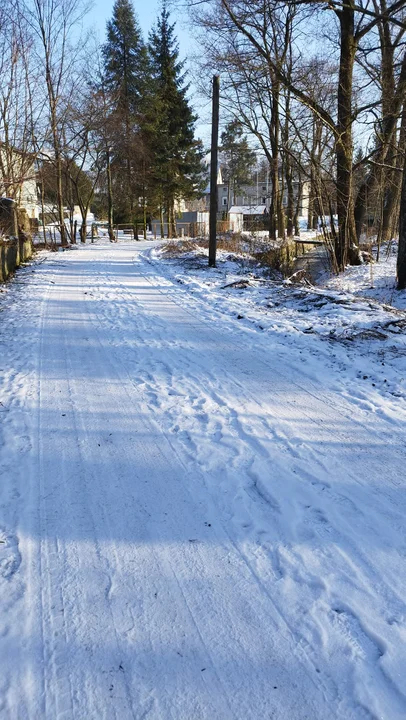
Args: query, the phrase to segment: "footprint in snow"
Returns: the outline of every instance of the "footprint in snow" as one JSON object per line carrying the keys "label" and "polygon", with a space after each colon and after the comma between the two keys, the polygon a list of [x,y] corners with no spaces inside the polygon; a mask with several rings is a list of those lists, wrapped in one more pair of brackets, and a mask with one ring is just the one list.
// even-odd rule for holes
{"label": "footprint in snow", "polygon": [[3,578],[8,581],[17,571],[21,563],[21,556],[19,551],[17,538],[13,534],[8,534],[4,531],[0,529],[0,579]]}

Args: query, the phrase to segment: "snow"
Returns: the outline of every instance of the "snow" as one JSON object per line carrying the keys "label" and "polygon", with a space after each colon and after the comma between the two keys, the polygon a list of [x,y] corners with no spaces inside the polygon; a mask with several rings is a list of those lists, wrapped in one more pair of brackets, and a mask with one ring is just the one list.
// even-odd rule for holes
{"label": "snow", "polygon": [[245,205],[243,206],[232,206],[229,211],[229,214],[233,214],[254,215],[263,214],[267,210],[266,205],[259,205],[251,206]]}
{"label": "snow", "polygon": [[[387,274],[375,267],[375,295],[369,292],[366,266],[316,289],[268,280],[260,269],[222,252],[216,270],[209,270],[204,249],[173,257],[158,243],[100,241],[65,253],[42,253],[0,292],[2,378],[0,460],[0,718],[131,718],[324,720],[328,718],[400,720],[406,716],[405,489],[405,331],[404,292],[383,297],[377,291],[390,287]],[[362,274],[363,290],[355,295]]]}
{"label": "snow", "polygon": [[329,287],[338,287],[347,291],[358,297],[365,297],[377,300],[382,303],[390,305],[402,310],[406,310],[406,293],[397,292],[395,279],[396,273],[396,266],[397,246],[394,242],[389,248],[383,248],[381,251],[381,257],[378,263],[373,262],[372,265],[347,268],[344,278],[340,277],[332,279],[328,282]]}

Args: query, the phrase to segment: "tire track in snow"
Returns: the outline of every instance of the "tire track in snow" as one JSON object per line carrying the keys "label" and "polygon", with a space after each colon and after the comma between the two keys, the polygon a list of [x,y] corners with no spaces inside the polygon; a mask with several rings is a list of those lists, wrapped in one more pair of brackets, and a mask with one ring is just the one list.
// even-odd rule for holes
{"label": "tire track in snow", "polygon": [[[69,345],[65,349],[63,356],[66,350],[67,358],[71,357],[70,363],[64,374],[65,374],[67,378],[72,378],[68,381],[68,385],[75,388],[75,379],[78,375],[77,359],[71,349]],[[97,513],[97,516],[95,516],[95,510],[91,508],[91,504],[92,503],[88,502],[86,507],[90,510],[90,512],[93,517],[97,517],[97,523],[94,519],[93,524],[95,528],[98,527],[100,532],[101,527],[105,528],[109,526],[108,520],[108,516],[103,510],[101,505],[99,509],[102,511]],[[87,427],[82,423],[80,429],[75,430],[75,436],[81,435],[86,447],[86,456],[82,456],[82,465],[86,464],[87,465],[89,464],[89,460],[92,456],[92,453],[86,441]],[[79,713],[78,707],[75,713],[75,716],[82,717],[87,717],[87,715],[84,715],[86,704],[86,698],[82,698],[82,705],[79,706],[82,714],[76,714]],[[109,363],[108,356],[104,355],[106,354],[101,353],[101,358],[102,356],[106,364],[110,364],[110,369],[112,369],[111,377],[114,378],[117,374],[117,370],[113,368],[113,364]],[[153,707],[150,706],[146,708],[146,714],[151,712],[154,717],[160,717],[161,713],[157,709],[155,713]],[[106,598],[109,602],[110,609],[112,608],[110,603],[112,590],[112,582],[110,579],[108,592],[106,594]],[[100,565],[103,558],[103,552],[97,552],[98,557],[95,562],[95,565]],[[90,476],[88,480],[85,480],[85,484],[88,488],[91,480],[95,481],[95,478],[90,471]],[[80,320],[80,316],[76,316],[75,319],[76,323],[79,319],[82,326],[86,323],[86,318],[83,316]],[[223,711],[218,717],[225,718],[231,716],[227,711]],[[121,710],[117,716],[122,720],[127,716],[127,712],[123,713]],[[113,546],[113,553],[116,557],[116,562],[118,568],[120,564],[119,559],[116,553]],[[68,560],[64,559],[63,558],[59,564],[62,566],[63,571],[63,565],[70,561],[68,557]],[[210,717],[214,717],[218,715],[217,714],[213,706]],[[71,626],[75,624],[75,619],[70,617],[70,624]],[[98,368],[97,364],[89,370],[90,373]],[[169,717],[168,712],[163,712],[161,717]],[[96,545],[97,545],[97,533],[95,529],[94,533]],[[78,395],[78,391],[75,391],[73,397],[76,401],[76,395]],[[69,708],[65,707],[65,712],[70,712]],[[103,349],[101,345],[99,345],[98,351],[99,351]],[[119,495],[123,488],[119,486]],[[82,390],[82,399],[83,397],[83,389],[80,385],[80,389]],[[98,352],[93,356],[94,360]],[[115,715],[116,713],[115,707],[113,711]],[[173,717],[178,718],[177,713]],[[64,332],[64,328],[62,326],[62,333]],[[92,398],[92,394],[90,393],[89,397]],[[65,327],[65,337],[67,332]],[[112,623],[114,626],[113,618],[112,616]],[[151,566],[151,562],[149,562],[149,567]],[[72,666],[69,671],[72,672]],[[59,385],[61,381],[59,377]],[[111,408],[109,408],[109,412],[111,412]],[[97,678],[93,680],[97,682]],[[64,604],[66,608],[66,601]],[[80,413],[78,413],[78,414],[80,418]],[[124,498],[125,496],[124,492],[123,494]],[[107,508],[109,505],[107,502]],[[113,532],[112,534],[113,538],[114,536]],[[100,707],[100,713],[102,710]],[[172,717],[172,713],[169,715]],[[111,718],[111,715],[107,716]],[[187,714],[185,717],[189,717]],[[113,499],[111,497],[111,502]],[[93,691],[95,689],[93,686]],[[48,691],[50,694],[50,689]],[[74,410],[74,406],[72,409]],[[66,346],[66,339],[65,344]],[[71,632],[72,634],[72,627]]]}
{"label": "tire track in snow", "polygon": [[[169,558],[165,552],[166,557],[164,561],[168,568],[170,568],[170,572],[178,589],[181,600],[187,608],[190,619],[203,646],[207,654],[207,658],[205,665],[209,664],[221,687],[222,683],[221,678],[217,672],[214,660],[210,657],[210,652],[204,639],[204,635],[195,618],[193,611],[188,601],[187,596],[177,576],[175,568],[169,555]],[[229,702],[230,698],[228,698],[227,705],[221,703],[211,710],[212,715],[209,717],[218,717],[222,720],[234,716],[231,712]],[[125,373],[119,372],[120,378],[124,387],[130,381],[133,388],[133,383],[130,377]],[[160,561],[158,558],[157,553],[153,551],[157,565],[162,564],[162,551],[160,554]],[[114,367],[114,372],[118,374],[119,363]],[[207,712],[207,708],[201,708],[200,712]],[[218,692],[216,692],[217,704],[219,701]],[[223,694],[228,695],[225,689],[223,687]],[[194,568],[194,574],[200,574]],[[139,388],[136,388],[137,394],[139,393]],[[143,330],[147,329],[144,324]],[[97,325],[100,321],[98,315],[98,320]],[[205,623],[201,623],[204,627]],[[174,716],[174,720],[178,717]]]}
{"label": "tire track in snow", "polygon": [[12,547],[14,559],[9,567],[8,588],[0,587],[1,616],[5,624],[0,654],[7,662],[1,669],[0,716],[7,718],[29,718],[31,712],[38,717],[43,714],[43,697],[41,640],[38,636],[39,624],[40,585],[38,581],[39,562],[38,523],[38,492],[36,414],[35,407],[38,401],[39,349],[43,313],[49,280],[41,274],[38,266],[44,262],[36,258],[29,266],[20,269],[18,273],[6,286],[6,294],[1,298],[3,315],[0,342],[4,346],[2,366],[4,401],[0,406],[2,424],[1,471],[1,513],[6,522],[6,535],[13,538]]}
{"label": "tire track in snow", "polygon": [[[293,653],[311,673],[311,677],[317,677],[317,685],[322,684],[324,679],[325,696],[330,702],[337,698],[337,688],[335,688],[331,678],[326,677],[324,672],[318,667],[320,663],[315,657],[315,653],[304,637],[299,638],[288,621],[280,606],[275,605],[275,599],[264,584],[253,567],[252,560],[235,541],[226,529],[225,530],[235,550],[240,556],[252,575],[258,585],[271,601],[275,610],[278,614],[290,636],[292,641]],[[114,285],[115,281],[109,276],[107,276],[110,283]],[[117,319],[115,311],[112,309],[112,316]],[[351,717],[351,710],[348,709],[347,717]],[[141,323],[145,328],[145,321],[141,318]],[[176,446],[174,446],[170,438],[168,438],[174,448],[176,453]],[[139,312],[141,309],[137,302],[136,306]],[[132,372],[127,375],[132,379]],[[127,314],[131,314],[131,310],[127,310]],[[133,297],[131,305],[135,304]],[[137,317],[137,324],[139,321],[139,314]],[[249,436],[245,436],[245,440],[249,439]],[[139,389],[138,385],[134,386]]]}
{"label": "tire track in snow", "polygon": [[[50,383],[52,387],[51,393],[62,392],[49,373],[50,351],[47,333],[50,317],[57,300],[57,290],[49,285],[41,316],[38,421],[38,436],[39,518],[39,560],[41,603],[41,631],[40,644],[42,648],[43,692],[43,717],[53,717],[57,719],[62,716],[73,717],[73,692],[68,667],[66,663],[67,635],[65,612],[66,603],[63,586],[64,580],[61,570],[66,562],[65,549],[50,523],[50,518],[53,513],[51,500],[56,496],[57,490],[54,482],[50,487],[50,479],[47,475],[47,466],[46,455],[48,448],[48,436],[52,427],[48,420]],[[59,275],[55,273],[50,283],[55,286]],[[65,379],[58,376],[58,385]],[[64,363],[65,377],[67,377],[65,358]]]}
{"label": "tire track in snow", "polygon": [[[105,593],[98,592],[93,598],[94,606],[92,616],[98,615],[104,626],[103,642],[108,640],[113,625],[108,595],[110,582],[106,574],[92,518],[92,509],[86,495],[86,478],[82,476],[80,468],[84,463],[80,448],[80,429],[77,425],[74,399],[72,395],[72,369],[67,339],[70,333],[71,318],[60,317],[57,337],[54,316],[56,306],[63,308],[65,286],[59,287],[56,280],[48,322],[42,335],[51,334],[44,343],[42,356],[48,358],[46,369],[42,374],[42,411],[40,436],[43,440],[41,449],[42,501],[42,553],[44,570],[42,583],[44,590],[44,668],[51,668],[51,673],[46,673],[45,702],[45,717],[85,718],[94,716],[124,720],[135,717],[129,708],[128,689],[120,693],[123,677],[118,662],[116,671],[105,668],[106,677],[96,679],[91,666],[92,655],[97,651],[87,639],[86,594],[74,579],[81,563],[80,533],[83,529],[92,530],[86,551],[86,557],[92,559],[99,585],[105,584]],[[50,440],[50,432],[56,421],[56,416],[69,418],[69,437],[65,434],[62,421]],[[55,450],[61,455],[60,474],[57,478],[53,471]],[[69,531],[79,534],[75,542],[67,541],[67,537],[60,537],[61,532],[67,536]],[[72,477],[67,466],[70,461],[80,474],[79,478]],[[64,508],[71,523],[61,522],[59,506]],[[84,523],[76,520],[70,509],[86,517]],[[84,480],[80,492],[74,498],[74,492],[78,487],[75,481]],[[103,659],[97,659],[98,669],[103,668]],[[111,679],[114,675],[115,696]],[[54,402],[59,393],[62,399]],[[80,607],[85,611],[81,618]],[[59,350],[56,344],[61,340]]]}
{"label": "tire track in snow", "polygon": [[[365,424],[365,414],[360,407],[356,396],[348,393],[343,398],[337,393],[324,390],[327,397],[323,401],[320,397],[320,389],[315,383],[313,377],[307,374],[305,367],[301,367],[299,372],[296,364],[289,364],[289,375],[284,374],[279,367],[277,373],[286,382],[311,396],[318,403],[323,403],[326,408],[342,415],[345,419],[360,425],[366,433],[371,433],[371,428]],[[153,260],[149,251],[139,253],[134,257],[133,262],[136,266],[143,262],[158,273],[157,278],[166,281],[166,290],[158,289],[162,294],[169,296],[172,302],[180,307],[186,313],[193,315],[183,301],[183,297],[187,297],[187,304],[193,303],[197,310],[203,306],[202,299],[194,295],[187,286],[182,286],[182,295],[179,296],[178,279],[173,276],[168,265]],[[227,320],[222,329],[229,334],[232,335],[234,329],[249,337],[255,334],[257,340],[263,343],[267,336],[258,335],[256,325],[252,328],[242,328],[233,316],[225,315],[217,302],[214,309],[219,319]],[[393,426],[385,432],[382,424],[381,430],[379,434],[374,427],[372,431],[380,438],[383,443],[393,443]],[[200,312],[199,317],[200,321],[212,329],[213,320]],[[406,459],[406,452],[400,439],[396,452]],[[255,350],[263,354],[262,361],[267,364],[266,356],[267,349],[262,345]],[[144,277],[151,283],[151,272],[147,272]],[[306,387],[300,384],[306,380]],[[391,425],[389,419],[386,425]],[[286,363],[286,357],[282,362]]]}
{"label": "tire track in snow", "polygon": [[[64,350],[58,349],[58,363],[66,351],[69,365],[63,372],[65,408],[58,407],[51,394],[58,380],[47,360],[45,375],[53,380],[42,402],[51,404],[43,418],[43,428],[60,433],[57,445],[80,471],[79,476],[55,454],[47,459],[44,519],[59,540],[50,559],[53,579],[61,578],[67,641],[52,637],[45,622],[46,638],[58,673],[64,661],[74,687],[72,705],[65,706],[68,717],[110,717],[109,682],[124,671],[112,666],[109,659],[125,656],[124,667],[133,702],[143,704],[144,716],[190,720],[194,717],[217,717],[210,705],[191,705],[198,670],[197,697],[217,699],[228,691],[233,717],[265,717],[271,712],[280,720],[335,717],[372,718],[371,688],[361,697],[358,689],[366,673],[364,665],[386,667],[386,652],[380,657],[369,642],[361,637],[362,616],[349,600],[346,607],[353,618],[350,625],[365,649],[358,662],[357,683],[352,692],[323,655],[316,635],[317,619],[331,612],[331,626],[335,620],[330,607],[342,608],[342,597],[329,596],[329,577],[319,578],[314,556],[302,554],[307,542],[312,551],[337,541],[336,512],[330,512],[330,502],[347,513],[356,512],[362,494],[353,499],[334,491],[334,484],[322,482],[328,466],[322,464],[305,480],[308,490],[301,492],[302,478],[292,479],[292,488],[299,493],[295,516],[300,522],[285,539],[286,547],[274,540],[283,533],[288,505],[277,476],[269,483],[264,472],[271,444],[300,475],[304,459],[317,456],[301,442],[301,435],[272,430],[277,415],[252,422],[262,405],[254,405],[243,384],[227,374],[228,393],[239,400],[228,412],[229,396],[214,384],[214,374],[205,375],[210,384],[210,399],[201,383],[202,364],[171,368],[169,362],[154,363],[145,379],[144,395],[135,375],[142,353],[141,339],[147,338],[152,357],[166,348],[165,324],[157,322],[158,303],[145,312],[140,303],[133,305],[133,288],[123,287],[120,303],[114,286],[97,307],[100,318],[98,343],[88,352],[87,343],[95,341],[89,330],[96,309],[89,291],[85,298],[87,309],[78,314],[82,298],[77,288],[78,277],[92,285],[92,269],[74,253],[69,259],[62,295],[54,295],[46,347],[48,351],[63,339]],[[134,458],[137,435],[124,443],[118,429],[119,419],[126,417],[128,439],[133,431],[134,417],[144,413],[148,426],[161,420],[165,410],[180,429],[172,435],[166,420],[161,427],[183,464],[173,489],[155,488],[151,477],[139,476],[140,455]],[[245,478],[237,487],[244,495],[241,501],[231,501],[231,507],[253,509],[252,528],[241,534],[225,519],[230,503],[226,485],[239,470]],[[216,459],[198,455],[201,470],[209,469],[205,485],[192,455],[199,442],[199,435],[213,431],[224,446],[223,463],[231,462],[216,475]],[[279,588],[289,580],[312,599],[314,618],[303,616],[298,629],[294,592],[290,597],[291,609]],[[262,661],[268,672],[263,686],[255,676],[254,649],[237,635],[248,630],[259,646],[269,649]],[[95,376],[105,377],[120,389],[110,408],[104,386],[92,385],[92,362]],[[109,612],[121,648],[117,651],[102,633]],[[214,670],[201,664],[207,643],[225,689],[216,685]],[[337,626],[336,656],[344,656],[352,642]],[[241,429],[246,433],[240,444],[250,451],[250,460],[244,468],[244,453],[232,453]],[[121,332],[134,309],[138,313],[132,338]],[[287,704],[271,699],[273,676]],[[187,392],[177,393],[176,382],[190,376]],[[63,682],[57,691],[59,705],[67,700]],[[103,464],[111,469],[110,482],[102,482]],[[251,441],[256,435],[264,451],[262,459]],[[171,652],[160,666],[155,656],[170,648]],[[196,617],[197,625],[183,640],[182,633]],[[311,529],[313,541],[299,541],[299,535]],[[251,677],[256,694],[252,696],[243,681]],[[234,661],[235,669],[222,663],[222,652]],[[203,494],[209,486],[218,511]],[[334,563],[338,555],[321,553],[320,558]],[[47,679],[48,709],[55,702]],[[376,674],[385,700],[386,680]],[[155,421],[147,402],[156,399]],[[274,554],[272,563],[262,552],[262,546]],[[90,587],[98,588],[93,609]],[[234,596],[247,599],[246,606],[236,604]],[[400,608],[392,607],[394,627]],[[65,312],[61,329],[56,311]],[[172,704],[183,694],[185,706]],[[329,627],[320,623],[320,638]],[[213,619],[218,638],[208,626]],[[332,668],[335,687],[327,679]],[[146,689],[142,699],[138,692],[140,684]],[[262,585],[251,579],[253,569]],[[159,626],[161,635],[147,633]],[[240,671],[241,689],[234,681]],[[320,675],[313,670],[323,661]],[[55,476],[63,465],[64,477]],[[227,716],[226,705],[218,720]],[[264,632],[259,640],[258,623]],[[62,655],[67,644],[70,655]]]}
{"label": "tire track in snow", "polygon": [[[357,472],[347,472],[352,480],[358,483],[364,472],[363,464],[368,461],[368,448],[372,446],[371,436],[376,435],[381,441],[381,449],[385,447],[383,443],[388,437],[386,433],[382,436],[365,425],[364,418],[338,399],[336,394],[328,393],[326,401],[315,395],[315,389],[309,390],[286,376],[278,370],[272,368],[271,372],[277,381],[282,378],[281,389],[276,396],[273,388],[271,401],[267,405],[267,413],[273,420],[274,425],[284,416],[294,427],[298,414],[298,403],[290,398],[292,385],[295,390],[294,394],[299,398],[301,393],[306,399],[300,405],[301,415],[317,427],[318,439],[328,443],[330,437],[339,438],[345,451],[346,445],[353,445],[353,437],[362,437],[352,451],[350,459],[352,465],[358,462]],[[391,493],[382,489],[381,474],[371,467],[368,475],[375,475],[380,497],[383,495],[397,510],[399,506],[399,498],[393,499]],[[336,415],[337,411],[347,421],[358,426],[354,433],[345,433],[336,427]],[[386,464],[387,469],[393,465],[393,451],[398,456],[399,468],[406,455],[403,446],[397,443],[395,451],[391,445],[391,455]],[[401,514],[397,513],[390,514],[390,522],[396,524],[396,529],[403,534],[406,547],[406,532]],[[233,376],[228,376],[228,381],[234,383],[243,397],[250,396],[244,384],[236,382]],[[318,453],[313,453],[312,464],[317,462],[325,475],[332,469],[320,463],[320,448]],[[397,472],[394,476],[387,478],[397,489],[402,483],[402,472]],[[290,439],[288,435],[280,433],[289,447],[290,452],[295,452],[296,437]],[[261,383],[256,383],[257,392],[250,397],[256,402],[262,394]],[[210,335],[217,335],[220,343],[221,337],[216,329],[210,328]],[[259,366],[269,368],[269,364],[259,357]],[[275,433],[274,427],[268,424],[268,432]],[[158,286],[157,291],[167,297],[168,293],[163,291]],[[385,461],[379,458],[379,464],[384,465]],[[170,300],[176,304],[176,300],[170,296]],[[178,306],[188,313],[179,302]],[[147,281],[151,283],[150,278],[145,274]],[[286,417],[286,406],[290,412]],[[277,411],[272,413],[272,405]],[[302,447],[307,446],[302,440]],[[298,458],[301,453],[296,451]],[[238,409],[235,414],[238,418]],[[352,501],[347,497],[348,503]],[[248,372],[248,376],[253,374]]]}
{"label": "tire track in snow", "polygon": [[[296,648],[296,638],[294,633],[290,629],[285,618],[281,614],[281,619],[291,638],[291,652],[301,663],[303,668],[307,668],[306,672],[309,673],[309,677],[311,678],[315,688],[321,686],[323,674],[318,668],[317,675],[313,664],[309,665],[309,659],[308,654],[302,652],[302,650]],[[232,542],[234,549],[240,558],[241,558],[258,587],[264,593],[264,588],[252,568],[246,557],[242,556],[241,549],[237,547],[230,537],[227,538]],[[332,693],[331,686],[331,680],[327,684],[330,684],[330,689],[326,688],[326,694],[331,698],[337,695],[335,689]],[[276,608],[271,596],[266,591],[265,594],[272,603],[275,611]],[[121,368],[121,358],[118,354],[116,366]],[[93,291],[86,293],[87,299],[94,297]],[[132,379],[130,374],[123,377],[123,385],[129,376]],[[106,297],[105,289],[101,294]],[[117,314],[113,311],[113,315],[117,318]],[[137,316],[137,323],[139,320],[139,316]],[[142,318],[140,323],[144,324]],[[348,717],[352,716],[349,713]],[[304,644],[304,640],[301,642]]]}
{"label": "tire track in snow", "polygon": [[[292,420],[293,426],[297,417],[298,411],[288,398],[283,397],[284,386],[277,399],[278,403],[275,402],[275,395],[272,396],[272,401],[267,403],[266,410],[266,414],[264,420],[264,426],[270,435],[275,438],[275,429],[280,421],[280,417],[285,417],[284,420]],[[319,435],[323,434],[327,441],[331,438],[332,431],[326,428],[327,423],[334,427],[334,416],[332,417],[329,406],[324,402],[319,402],[319,406],[328,410],[327,418],[324,413],[325,420],[318,420],[319,416],[323,415],[323,411],[313,412],[312,422],[316,425]],[[262,449],[261,442],[256,440],[251,431],[245,433],[244,426],[240,423],[238,408],[232,410],[232,420],[237,426],[238,430],[244,434],[244,439],[251,443],[254,443],[256,452],[259,452],[265,457],[269,456],[269,450]],[[235,378],[228,376],[226,380],[235,387],[234,395],[237,397],[247,398],[248,402],[254,402],[258,409],[263,412],[263,406],[257,402],[258,393],[261,395],[261,387],[257,385],[258,392],[256,395],[249,394],[243,384],[237,382]],[[321,488],[322,491],[329,488],[329,495],[334,496],[336,501],[340,504],[355,507],[351,499],[345,496],[341,496],[334,493],[329,484],[318,479],[317,474],[313,479],[308,475],[315,487]],[[295,437],[290,438],[279,427],[277,431],[280,440],[285,446],[289,445],[289,450],[298,460],[303,456],[301,449],[297,450],[297,441]],[[319,448],[318,453],[312,452],[312,465],[318,465],[320,472],[325,477],[331,471],[331,467],[323,463]],[[396,527],[398,531],[403,533],[406,543],[406,532],[400,513],[392,513],[390,517],[391,524],[396,523]],[[391,504],[398,508],[398,499],[393,500],[391,494],[381,488],[381,476],[377,475],[380,487],[379,491],[380,497],[383,495],[388,499]],[[344,446],[351,440],[353,436],[348,434],[344,434],[341,430],[334,430],[334,437],[338,438]],[[213,393],[213,388],[210,389],[212,393],[211,398],[217,405],[227,405],[220,397],[221,389],[221,384],[217,383],[219,385],[217,393]],[[357,461],[357,451],[361,456],[361,463],[365,454],[361,443],[352,452],[353,456],[351,460]],[[363,473],[351,472],[351,470],[348,474],[354,482],[359,482]],[[133,294],[129,292],[125,286],[119,285],[126,292],[129,303],[134,302]],[[307,396],[307,390],[299,385],[298,390]],[[291,409],[287,417],[284,409],[284,403]],[[192,373],[192,378],[197,385],[198,377]],[[270,417],[273,424],[267,423],[266,416]],[[138,311],[142,305],[137,301],[136,306]],[[277,406],[276,413],[272,406],[273,402]],[[300,444],[308,450],[308,447],[303,442]],[[213,376],[209,376],[210,383],[213,379]],[[178,361],[182,366],[182,357]],[[186,369],[189,374],[190,364]],[[369,431],[363,425],[365,432]],[[154,395],[156,404],[156,392]],[[374,530],[370,526],[368,530]],[[193,448],[194,453],[197,448]],[[303,467],[300,472],[304,472]],[[375,472],[372,468],[371,473]],[[159,288],[156,291],[161,292]],[[156,334],[156,327],[154,331]]]}
{"label": "tire track in snow", "polygon": [[[121,285],[121,287],[124,291],[125,292],[128,299],[133,303],[134,299],[132,295],[125,286]],[[342,503],[342,502],[351,503],[352,501],[347,498],[343,497],[345,498],[341,501],[339,496],[334,496],[339,500],[337,501]],[[325,430],[322,424],[316,422],[316,423],[319,427],[321,426],[324,433],[325,433]],[[384,595],[387,599],[388,594],[388,590],[384,590]],[[318,414],[314,413],[312,419],[313,423],[315,421],[314,417]],[[245,440],[249,441],[250,437],[246,435]],[[115,280],[113,280],[110,276],[110,280],[114,285]],[[139,310],[139,302],[137,302],[137,306]],[[345,439],[348,439],[348,436],[345,436]],[[147,278],[148,282],[150,282],[149,278]],[[317,404],[320,406],[320,403]],[[325,407],[325,404],[322,405]],[[302,390],[303,392],[303,388],[301,388]],[[365,564],[364,562],[364,566],[365,568]],[[195,318],[194,321],[195,323]],[[156,333],[156,328],[155,331]],[[316,525],[317,527],[317,522]]]}

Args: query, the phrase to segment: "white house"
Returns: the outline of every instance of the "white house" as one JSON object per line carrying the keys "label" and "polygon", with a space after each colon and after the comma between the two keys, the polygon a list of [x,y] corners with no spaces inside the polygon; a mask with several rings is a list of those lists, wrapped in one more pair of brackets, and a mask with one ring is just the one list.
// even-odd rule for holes
{"label": "white house", "polygon": [[27,212],[29,218],[38,220],[39,216],[38,195],[36,173],[34,158],[29,152],[22,152],[17,149],[6,145],[0,141],[0,196],[9,197],[15,200],[18,206],[24,208]]}
{"label": "white house", "polygon": [[38,195],[37,184],[35,175],[33,175],[24,179],[20,187],[19,198],[17,198],[17,203],[26,210],[30,219],[35,220],[39,219],[40,208],[38,202]]}

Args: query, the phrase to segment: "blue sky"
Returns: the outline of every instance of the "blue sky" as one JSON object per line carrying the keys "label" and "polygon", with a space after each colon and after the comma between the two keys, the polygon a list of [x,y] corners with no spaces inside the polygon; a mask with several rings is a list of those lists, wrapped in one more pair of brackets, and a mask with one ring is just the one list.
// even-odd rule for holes
{"label": "blue sky", "polygon": [[[86,24],[91,26],[98,34],[101,41],[104,42],[106,35],[106,23],[112,16],[114,0],[94,0],[92,7],[87,16]],[[155,23],[161,9],[161,4],[160,0],[133,0],[133,5],[145,39],[147,41],[149,31]],[[195,50],[195,44],[190,32],[187,29],[187,20],[185,16],[181,17],[172,13],[171,16],[173,22],[176,22],[176,34],[179,44],[181,57],[187,59],[189,54]],[[205,144],[209,144],[210,130],[207,124],[197,122],[196,134],[204,140]],[[199,112],[199,106],[202,102],[194,102],[193,97],[194,93],[192,86],[189,93],[195,112]]]}
{"label": "blue sky", "polygon": [[[94,0],[92,7],[87,16],[87,21],[93,28],[97,30],[101,39],[104,39],[106,31],[106,23],[111,18],[113,10],[114,0]],[[154,0],[142,1],[133,0],[133,5],[144,35],[144,39],[147,40],[149,31],[156,21],[161,9],[161,4],[160,0]],[[190,41],[190,36],[182,28],[184,22],[176,21],[176,32],[179,41],[182,57],[186,57]],[[177,20],[176,16],[172,15],[173,22]]]}
{"label": "blue sky", "polygon": [[[155,21],[160,9],[160,5],[159,0],[150,0],[147,2],[134,2],[133,4],[145,37],[146,37],[149,30]],[[89,14],[92,23],[98,30],[101,35],[104,35],[107,21],[112,15],[114,0],[94,0],[93,6]]]}

